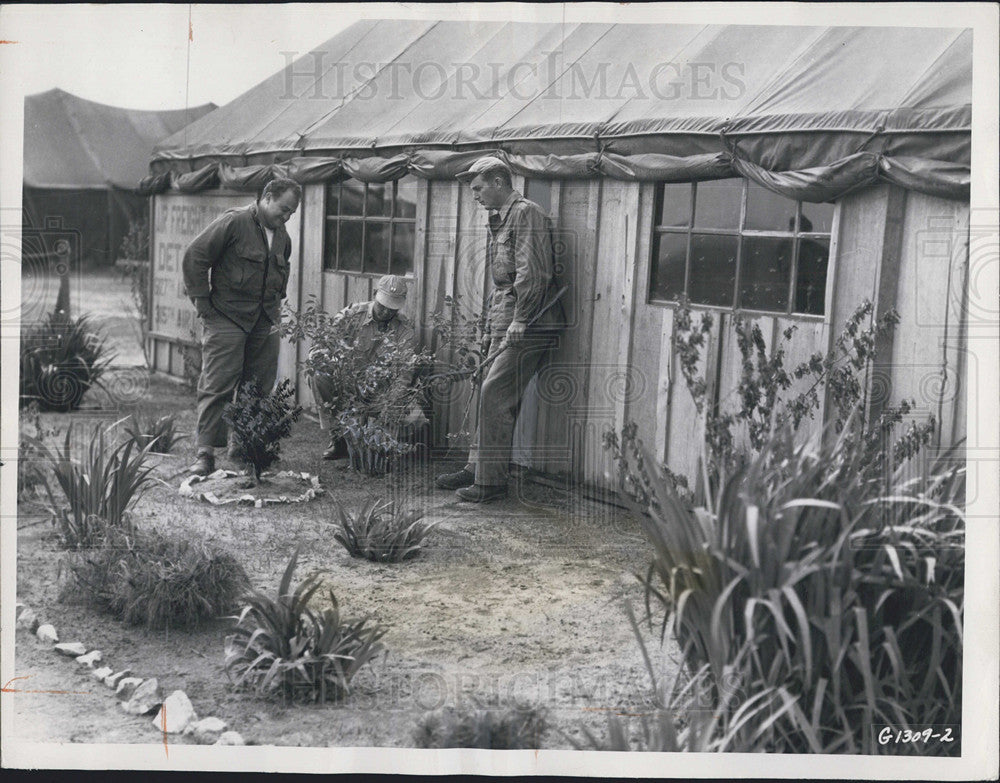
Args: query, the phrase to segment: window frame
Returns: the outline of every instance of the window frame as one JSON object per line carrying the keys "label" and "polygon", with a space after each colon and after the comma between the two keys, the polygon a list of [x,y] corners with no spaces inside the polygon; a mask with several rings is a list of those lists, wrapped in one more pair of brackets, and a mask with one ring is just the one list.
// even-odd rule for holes
{"label": "window frame", "polygon": [[[411,218],[396,215],[398,196],[398,185],[402,178],[381,183],[358,182],[364,186],[361,192],[362,206],[362,215],[344,215],[340,214],[341,196],[337,199],[338,215],[329,214],[331,188],[341,188],[347,180],[323,183],[323,233],[321,259],[323,272],[361,277],[378,278],[387,274],[400,274],[405,277],[413,277],[416,265],[417,235],[417,223],[419,208],[419,179],[413,177],[415,184],[414,214]],[[367,240],[366,224],[377,224],[388,226],[387,266],[385,271],[367,271],[365,248]],[[340,268],[339,245],[340,227],[343,222],[357,223],[361,228],[361,245],[360,249],[361,269],[357,270]],[[413,242],[410,267],[401,273],[393,272],[392,262],[395,239],[395,230],[396,225],[408,225],[412,227]],[[368,192],[371,184],[391,185],[391,215],[368,215]],[[333,253],[337,266],[329,266],[328,228],[332,222],[337,226],[336,242]]]}
{"label": "window frame", "polygon": [[[652,202],[652,218],[650,222],[649,260],[645,300],[647,305],[674,308],[680,305],[680,299],[663,299],[653,297],[654,277],[659,259],[659,237],[666,234],[685,235],[685,256],[683,290],[685,297],[690,288],[692,238],[695,234],[732,237],[737,239],[732,301],[729,305],[721,305],[688,301],[688,306],[694,309],[744,313],[755,316],[767,316],[823,322],[830,319],[830,298],[840,213],[840,201],[834,201],[829,232],[814,231],[800,232],[803,201],[786,199],[795,205],[795,230],[745,229],[748,199],[752,183],[750,179],[732,177],[741,180],[739,222],[735,228],[711,228],[695,226],[696,191],[700,182],[656,182]],[[793,243],[791,267],[787,289],[788,303],[784,310],[738,307],[744,270],[743,249],[745,238],[791,239]],[[823,299],[823,314],[807,313],[794,310],[799,268],[799,248],[803,240],[817,239],[825,241],[828,247],[825,289]],[[690,201],[688,225],[672,227],[658,225],[661,216],[666,185],[687,184]],[[705,180],[711,182],[725,180]]]}

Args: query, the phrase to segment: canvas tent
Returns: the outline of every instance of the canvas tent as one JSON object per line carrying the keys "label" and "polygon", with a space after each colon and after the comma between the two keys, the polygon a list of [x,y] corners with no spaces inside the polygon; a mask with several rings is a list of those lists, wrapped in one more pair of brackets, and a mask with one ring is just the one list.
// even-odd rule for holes
{"label": "canvas tent", "polygon": [[[527,195],[549,209],[556,229],[560,274],[570,286],[571,327],[521,415],[519,459],[542,470],[600,485],[608,469],[600,444],[602,432],[633,419],[641,424],[655,453],[677,470],[692,471],[701,423],[683,389],[671,340],[678,292],[718,314],[705,360],[716,400],[731,395],[739,366],[732,329],[734,310],[752,314],[771,336],[795,325],[794,359],[828,347],[861,298],[899,310],[904,320],[884,349],[885,403],[925,390],[924,408],[940,418],[942,440],[957,439],[965,427],[960,381],[965,368],[962,318],[969,196],[972,32],[960,29],[383,21],[359,22],[259,85],[158,145],[141,188],[156,196],[167,238],[163,275],[171,275],[188,234],[177,232],[173,208],[207,219],[279,173],[304,183],[291,306],[315,294],[328,311],[368,296],[377,273],[397,268],[413,278],[412,314],[423,324],[447,294],[461,293],[473,307],[488,291],[481,259],[484,217],[453,177],[486,152],[506,157]],[[172,370],[185,337],[167,324],[154,325],[160,366]],[[383,219],[345,207],[348,195],[389,205]],[[443,439],[462,404],[440,404],[437,435]],[[304,346],[285,346],[282,371],[292,376]]]}
{"label": "canvas tent", "polygon": [[[43,229],[77,232],[82,244],[78,252],[84,261],[101,266],[112,262],[131,219],[146,216],[147,198],[137,192],[137,184],[147,171],[149,157],[155,144],[214,108],[213,104],[173,111],[142,111],[125,109],[88,101],[57,88],[25,97],[25,119],[23,181],[26,238]],[[38,249],[30,242],[26,255]]]}

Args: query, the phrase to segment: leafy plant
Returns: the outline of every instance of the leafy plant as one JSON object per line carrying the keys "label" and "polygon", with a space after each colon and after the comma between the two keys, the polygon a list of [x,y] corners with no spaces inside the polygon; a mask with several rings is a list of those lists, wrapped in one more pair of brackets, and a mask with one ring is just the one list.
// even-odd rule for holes
{"label": "leafy plant", "polygon": [[343,619],[333,592],[328,592],[330,606],[318,612],[307,606],[323,583],[317,574],[310,575],[292,590],[291,581],[299,553],[296,549],[283,574],[276,598],[255,591],[236,620],[235,632],[226,639],[226,671],[237,687],[251,687],[259,694],[281,693],[285,699],[305,699],[321,702],[340,699],[349,692],[350,682],[360,669],[384,649],[380,641],[387,629],[363,619],[356,621]]}
{"label": "leafy plant", "polygon": [[167,415],[155,418],[137,411],[126,420],[124,426],[125,432],[136,444],[140,448],[152,446],[154,452],[165,454],[170,453],[177,442],[185,437],[176,431],[176,421],[174,415]]}
{"label": "leafy plant", "polygon": [[243,568],[231,554],[217,550],[202,539],[165,534],[156,529],[129,532],[111,527],[96,548],[75,553],[69,563],[74,587],[118,619],[131,624],[143,624],[150,628],[190,627],[232,611],[238,599],[249,588],[249,580]]}
{"label": "leafy plant", "polygon": [[473,709],[450,709],[438,710],[425,714],[420,720],[414,733],[415,745],[420,748],[475,748],[500,750],[509,749],[537,749],[541,747],[541,740],[547,729],[547,723],[543,711],[533,707],[502,707],[495,705],[479,705]]}
{"label": "leafy plant", "polygon": [[794,444],[790,424],[773,433],[750,463],[728,476],[711,508],[693,508],[678,497],[672,484],[646,455],[633,425],[608,442],[623,477],[624,496],[654,548],[653,561],[645,577],[647,611],[651,619],[654,603],[662,609],[661,635],[671,631],[681,645],[686,673],[661,700],[660,707],[692,715],[707,706],[714,720],[697,731],[696,750],[880,753],[870,727],[882,723],[902,728],[961,722],[962,617],[964,602],[964,468],[950,452],[931,462],[915,479],[906,479],[904,463],[884,482],[865,477],[865,442],[852,436],[851,420],[818,447]]}
{"label": "leafy plant", "polygon": [[[39,489],[44,489],[47,480],[45,454],[38,448],[38,444],[44,443],[45,439],[59,434],[59,429],[55,427],[46,427],[43,423],[37,402],[31,402],[21,414],[19,434],[17,491],[18,498],[24,500],[34,497]],[[33,433],[26,428],[27,423],[33,427]]]}
{"label": "leafy plant", "polygon": [[108,528],[120,528],[128,532],[133,529],[128,510],[141,496],[153,479],[150,475],[153,467],[145,464],[152,444],[140,449],[133,440],[127,440],[109,451],[105,430],[99,425],[92,431],[89,444],[82,460],[74,459],[71,447],[73,428],[71,423],[67,430],[62,449],[53,452],[40,440],[34,440],[32,445],[47,463],[65,499],[65,503],[58,501],[47,480],[45,487],[51,511],[66,546],[78,549],[98,545]]}
{"label": "leafy plant", "polygon": [[371,499],[365,503],[355,515],[350,514],[337,502],[338,528],[334,533],[334,538],[354,557],[367,559],[378,562],[398,562],[413,557],[420,551],[425,539],[437,523],[421,521],[424,513],[418,510],[396,511],[392,502],[384,502],[377,499]]}
{"label": "leafy plant", "polygon": [[119,250],[119,258],[129,260],[149,260],[149,223],[146,217],[130,220],[128,230],[122,239]]}
{"label": "leafy plant", "polygon": [[231,428],[232,438],[243,459],[251,466],[255,482],[260,483],[262,473],[279,458],[281,440],[290,434],[292,424],[301,416],[302,406],[290,404],[295,392],[288,379],[283,379],[270,394],[263,395],[259,384],[256,380],[241,385],[235,401],[226,405],[222,417]]}
{"label": "leafy plant", "polygon": [[20,400],[22,407],[34,401],[42,411],[67,412],[78,408],[86,392],[94,385],[100,386],[101,379],[114,357],[103,336],[95,329],[89,315],[74,319],[57,310],[48,316],[46,321],[28,327],[22,334],[20,349]]}

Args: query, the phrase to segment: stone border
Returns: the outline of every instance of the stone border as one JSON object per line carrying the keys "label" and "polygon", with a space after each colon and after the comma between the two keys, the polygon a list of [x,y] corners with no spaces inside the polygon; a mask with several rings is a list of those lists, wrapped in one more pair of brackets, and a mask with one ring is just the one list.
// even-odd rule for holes
{"label": "stone border", "polygon": [[130,715],[147,716],[156,713],[149,723],[163,735],[165,742],[167,734],[179,734],[192,737],[198,745],[242,745],[246,744],[239,732],[229,730],[226,722],[215,716],[199,719],[185,691],[175,690],[165,698],[156,678],[145,679],[131,676],[131,669],[117,671],[106,665],[96,668],[96,664],[104,662],[101,650],[88,650],[82,642],[59,643],[58,633],[52,624],[40,623],[35,611],[19,601],[16,607],[16,628],[34,634],[38,639],[51,645],[55,653],[75,659],[77,665],[90,670],[90,676],[115,692],[124,711]]}
{"label": "stone border", "polygon": [[281,495],[275,498],[269,497],[257,497],[249,492],[235,498],[221,499],[212,492],[196,490],[193,485],[211,479],[233,478],[245,474],[230,470],[219,469],[207,476],[191,475],[182,482],[178,490],[181,496],[218,505],[236,504],[260,508],[271,505],[291,503],[306,502],[325,494],[325,490],[321,487],[318,476],[307,472],[283,471],[273,474],[265,472],[261,476],[272,476],[276,478],[293,478],[311,484],[302,494],[295,496]]}

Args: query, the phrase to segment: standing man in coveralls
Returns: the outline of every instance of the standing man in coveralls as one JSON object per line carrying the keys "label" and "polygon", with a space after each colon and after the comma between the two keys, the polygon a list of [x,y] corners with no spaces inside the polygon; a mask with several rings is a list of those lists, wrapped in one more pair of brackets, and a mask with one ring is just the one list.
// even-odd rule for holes
{"label": "standing man in coveralls", "polygon": [[195,306],[202,323],[202,367],[198,385],[197,414],[197,460],[189,470],[204,477],[215,470],[214,447],[226,447],[226,429],[221,415],[239,384],[255,378],[266,395],[275,384],[280,340],[280,310],[289,277],[290,239],[283,226],[299,205],[302,190],[294,180],[279,178],[267,183],[257,201],[244,208],[227,211],[197,236],[186,251],[182,266],[185,291]]}
{"label": "standing man in coveralls", "polygon": [[477,160],[459,179],[467,182],[476,201],[488,210],[487,268],[493,283],[487,322],[487,357],[494,357],[480,390],[478,425],[466,466],[461,471],[437,477],[437,487],[457,490],[458,499],[469,502],[487,502],[507,495],[508,472],[514,427],[522,395],[545,355],[556,344],[556,334],[565,322],[560,301],[549,307],[555,293],[551,225],[543,209],[513,189],[510,167],[498,157],[489,156]]}

